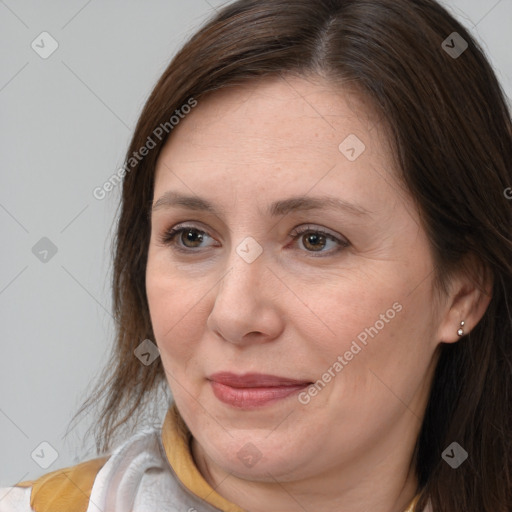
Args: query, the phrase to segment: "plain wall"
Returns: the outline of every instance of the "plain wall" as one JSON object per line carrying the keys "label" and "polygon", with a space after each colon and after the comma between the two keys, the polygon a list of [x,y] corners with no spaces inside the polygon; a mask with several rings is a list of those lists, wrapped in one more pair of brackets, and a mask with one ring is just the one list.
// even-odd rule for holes
{"label": "plain wall", "polygon": [[[0,278],[1,343],[0,378],[0,486],[13,484],[95,456],[81,441],[90,421],[85,418],[66,440],[62,436],[110,350],[114,332],[110,309],[110,246],[120,189],[119,185],[103,200],[96,199],[92,192],[120,168],[139,113],[154,84],[189,33],[224,2],[209,0],[154,0],[147,2],[108,0],[99,2],[81,0],[40,2],[8,0],[0,3],[0,108],[2,168],[0,182],[0,228],[2,235]],[[508,95],[512,98],[512,0],[452,0],[444,2],[482,43]],[[45,30],[59,43],[56,51],[44,60],[31,46],[34,39],[40,51],[51,49],[49,38],[42,44],[38,36]],[[59,455],[48,468],[42,468],[30,455],[44,451],[47,459],[53,452],[41,442],[49,443]]]}

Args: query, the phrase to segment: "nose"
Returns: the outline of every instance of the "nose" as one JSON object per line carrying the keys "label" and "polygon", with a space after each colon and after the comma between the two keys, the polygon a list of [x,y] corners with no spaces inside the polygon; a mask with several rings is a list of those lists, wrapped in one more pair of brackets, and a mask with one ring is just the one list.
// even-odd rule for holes
{"label": "nose", "polygon": [[262,343],[276,339],[283,329],[282,301],[286,300],[282,284],[268,267],[263,253],[255,260],[249,263],[239,255],[234,246],[227,265],[228,270],[217,286],[214,304],[207,321],[207,327],[223,340],[235,344]]}

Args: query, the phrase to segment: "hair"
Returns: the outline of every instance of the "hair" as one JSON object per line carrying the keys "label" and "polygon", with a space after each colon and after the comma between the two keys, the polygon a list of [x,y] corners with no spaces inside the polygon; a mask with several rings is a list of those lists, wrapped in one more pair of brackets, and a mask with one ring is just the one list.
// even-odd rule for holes
{"label": "hair", "polygon": [[[445,292],[454,272],[463,270],[482,286],[486,277],[492,278],[492,298],[480,322],[456,344],[441,344],[429,400],[413,456],[421,496],[415,510],[422,510],[430,501],[434,511],[505,512],[512,510],[512,312],[512,201],[508,201],[506,191],[512,184],[512,122],[506,97],[482,49],[466,29],[435,0],[237,0],[222,9],[184,44],[157,82],[142,111],[126,156],[127,162],[174,113],[193,99],[199,102],[205,94],[266,77],[321,76],[335,84],[349,84],[357,88],[373,111],[386,121],[399,177],[415,202],[432,249],[436,282]],[[143,408],[153,402],[160,388],[167,388],[161,359],[146,367],[132,354],[143,339],[154,339],[145,288],[145,275],[151,227],[150,215],[157,158],[171,130],[142,159],[130,163],[132,168],[124,175],[121,208],[113,250],[113,312],[116,323],[116,338],[110,361],[99,384],[75,417],[103,399],[95,434],[97,450],[107,451],[121,426],[139,417]],[[469,453],[469,458],[455,470],[442,460],[442,452],[455,440]],[[441,46],[456,31],[469,45],[457,59]],[[467,266],[468,257],[478,264]]]}

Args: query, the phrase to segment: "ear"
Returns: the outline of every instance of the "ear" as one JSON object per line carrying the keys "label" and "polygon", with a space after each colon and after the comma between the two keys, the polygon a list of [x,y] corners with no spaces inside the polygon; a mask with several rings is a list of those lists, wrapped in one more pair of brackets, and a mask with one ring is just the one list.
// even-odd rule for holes
{"label": "ear", "polygon": [[[449,343],[454,343],[466,335],[476,326],[483,316],[490,302],[492,295],[493,280],[489,269],[473,255],[469,255],[464,260],[458,271],[451,277],[448,286],[448,292],[444,302],[444,306],[441,310],[437,338],[440,342]],[[463,330],[462,336],[457,335],[459,328]],[[463,320],[464,325],[460,326]]]}

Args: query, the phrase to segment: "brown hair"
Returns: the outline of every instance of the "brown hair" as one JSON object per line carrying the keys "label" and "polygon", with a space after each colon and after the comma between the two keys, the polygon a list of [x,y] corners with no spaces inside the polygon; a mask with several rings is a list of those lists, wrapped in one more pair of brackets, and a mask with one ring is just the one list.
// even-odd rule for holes
{"label": "brown hair", "polygon": [[[172,115],[192,98],[200,102],[203,94],[265,76],[292,74],[300,76],[319,74],[337,83],[353,83],[390,127],[390,135],[402,180],[416,202],[434,254],[436,276],[440,289],[444,289],[453,270],[462,268],[464,257],[471,254],[480,264],[481,276],[492,275],[493,289],[491,302],[478,325],[456,344],[442,344],[431,393],[414,457],[421,493],[416,509],[421,511],[429,499],[434,511],[509,512],[512,508],[512,318],[512,203],[503,191],[512,185],[512,132],[510,112],[497,79],[479,46],[465,28],[434,0],[239,0],[225,7],[186,43],[159,79],[140,116],[127,155],[127,161],[146,144],[156,128],[169,121]],[[139,419],[142,408],[155,401],[157,390],[167,388],[161,360],[145,367],[132,353],[142,340],[153,337],[145,289],[145,273],[150,233],[149,209],[153,200],[154,166],[171,129],[141,161],[134,162],[124,178],[121,209],[114,248],[113,299],[117,336],[112,358],[97,389],[76,415],[104,398],[96,434],[97,450],[108,451],[116,432],[129,420]],[[455,470],[443,461],[441,453],[455,440],[470,454],[468,460]],[[441,44],[455,31],[469,44],[460,56],[451,55]]]}

